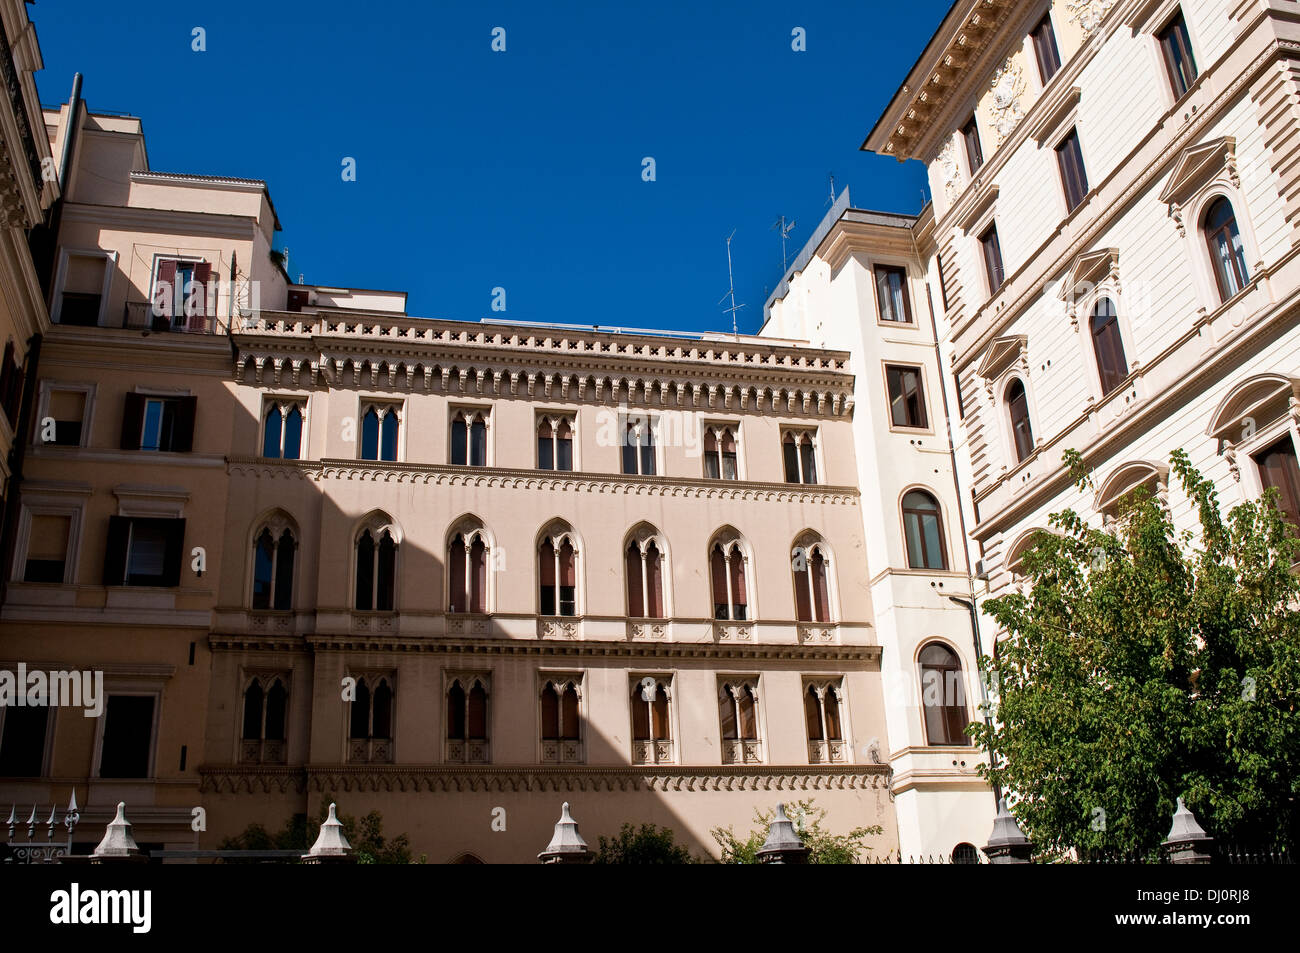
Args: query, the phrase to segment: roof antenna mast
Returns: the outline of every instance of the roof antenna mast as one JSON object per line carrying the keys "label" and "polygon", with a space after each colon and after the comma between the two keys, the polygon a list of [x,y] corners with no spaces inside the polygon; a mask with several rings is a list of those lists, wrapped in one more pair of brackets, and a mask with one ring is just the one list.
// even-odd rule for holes
{"label": "roof antenna mast", "polygon": [[828,206],[833,206],[836,200],[835,187],[835,181],[833,172],[829,173],[830,193],[828,204]]}
{"label": "roof antenna mast", "polygon": [[731,307],[724,310],[731,314],[733,323],[733,335],[738,336],[738,329],[736,317],[736,313],[746,305],[736,305],[731,250],[731,245],[736,229],[733,228],[732,233],[726,238],[729,279],[729,291],[719,300],[718,305],[730,298]]}
{"label": "roof antenna mast", "polygon": [[777,221],[772,226],[771,230],[779,230],[781,234],[783,265],[783,275],[788,269],[788,263],[786,243],[787,238],[796,226],[796,222],[791,219],[788,223],[782,214]]}

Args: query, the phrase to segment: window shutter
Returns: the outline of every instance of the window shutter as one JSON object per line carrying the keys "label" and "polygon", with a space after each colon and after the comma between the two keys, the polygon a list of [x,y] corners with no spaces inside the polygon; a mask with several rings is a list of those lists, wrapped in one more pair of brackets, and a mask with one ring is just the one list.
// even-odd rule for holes
{"label": "window shutter", "polygon": [[168,520],[164,559],[163,586],[170,587],[180,586],[181,568],[184,555],[183,550],[185,519]]}
{"label": "window shutter", "polygon": [[805,552],[804,557],[806,568],[794,571],[794,583],[795,587],[797,620],[801,622],[813,621],[809,597],[809,583],[807,563],[810,557]]}
{"label": "window shutter", "polygon": [[192,449],[196,415],[197,397],[193,396],[180,397],[176,402],[173,430],[172,450],[180,452],[188,452]]}
{"label": "window shutter", "polygon": [[208,316],[215,308],[215,301],[209,303],[209,294],[213,291],[210,287],[212,272],[212,265],[205,261],[196,264],[194,282],[200,286],[201,290],[198,301],[202,313],[189,315],[187,319],[187,326],[190,331],[202,332],[206,330]]}
{"label": "window shutter", "polygon": [[121,450],[140,450],[141,441],[145,401],[145,396],[137,393],[127,393],[125,397],[120,443]]}
{"label": "window shutter", "polygon": [[664,618],[664,604],[662,586],[662,558],[654,548],[648,553],[649,598],[649,610],[647,614],[654,618]]}
{"label": "window shutter", "polygon": [[726,569],[723,553],[720,546],[715,546],[710,557],[713,600],[716,607],[720,606],[724,607],[728,606]]}
{"label": "window shutter", "polygon": [[[158,263],[156,281],[150,310],[155,330],[165,330],[169,329],[171,316],[178,312],[179,293],[175,286],[178,263],[174,260],[163,260]],[[164,292],[160,290],[165,286],[168,290]]]}
{"label": "window shutter", "polygon": [[465,568],[465,548],[463,538],[458,536],[449,548],[449,586],[450,590],[448,603],[449,611],[453,613],[461,613],[466,611],[465,598],[466,587]]}
{"label": "window shutter", "polygon": [[645,610],[643,602],[641,570],[641,555],[634,542],[627,550],[625,556],[625,569],[628,604],[628,615],[632,618],[640,618],[648,614]]}
{"label": "window shutter", "polygon": [[103,570],[103,584],[107,586],[122,586],[125,580],[127,547],[131,522],[130,518],[115,515],[109,517],[109,525]]}

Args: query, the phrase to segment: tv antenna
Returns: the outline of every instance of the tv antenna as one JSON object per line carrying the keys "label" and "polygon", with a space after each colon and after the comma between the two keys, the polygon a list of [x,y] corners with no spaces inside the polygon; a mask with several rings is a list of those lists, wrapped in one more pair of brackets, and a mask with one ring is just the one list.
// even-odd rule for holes
{"label": "tv antenna", "polygon": [[827,205],[829,206],[833,206],[836,199],[835,188],[835,181],[833,171],[827,175],[829,175],[829,184],[830,196]]}
{"label": "tv antenna", "polygon": [[736,305],[735,299],[734,278],[731,251],[731,245],[736,229],[733,228],[732,233],[726,239],[729,279],[729,290],[722,297],[718,303],[720,305],[730,297],[731,307],[724,311],[731,314],[733,323],[733,334],[738,336],[738,329],[736,313],[746,305]]}
{"label": "tv antenna", "polygon": [[788,262],[786,244],[787,238],[796,226],[796,222],[791,219],[788,223],[782,214],[773,225],[771,230],[779,230],[781,234],[783,265],[783,275],[788,269]]}

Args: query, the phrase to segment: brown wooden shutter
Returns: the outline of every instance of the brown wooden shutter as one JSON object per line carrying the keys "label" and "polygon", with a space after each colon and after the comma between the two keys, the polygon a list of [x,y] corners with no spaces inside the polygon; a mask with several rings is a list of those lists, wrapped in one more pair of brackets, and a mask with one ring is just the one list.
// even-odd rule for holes
{"label": "brown wooden shutter", "polygon": [[[158,263],[157,274],[150,311],[155,329],[168,329],[171,317],[178,312],[178,301],[179,293],[176,287],[177,264],[176,260],[163,260]],[[165,285],[169,290],[164,295],[159,293]]]}
{"label": "brown wooden shutter", "polygon": [[803,556],[806,568],[794,571],[793,575],[795,588],[797,620],[801,622],[813,621],[809,596],[807,558],[806,550]]}
{"label": "brown wooden shutter", "polygon": [[723,554],[720,546],[715,546],[710,556],[713,601],[716,606],[728,606],[726,569]]}
{"label": "brown wooden shutter", "polygon": [[176,403],[173,430],[172,450],[180,452],[188,452],[192,450],[195,427],[197,400],[197,396],[185,396],[177,399]]}
{"label": "brown wooden shutter", "polygon": [[120,441],[120,448],[126,450],[140,450],[141,442],[145,401],[145,396],[137,393],[126,393],[125,398]]}
{"label": "brown wooden shutter", "polygon": [[448,604],[450,613],[460,613],[465,611],[465,553],[463,537],[457,536],[449,550],[449,582],[450,588]]}
{"label": "brown wooden shutter", "polygon": [[167,531],[164,558],[163,585],[167,587],[174,587],[180,584],[182,562],[184,558],[183,543],[186,519],[179,519],[167,520]]}
{"label": "brown wooden shutter", "polygon": [[629,545],[626,553],[625,564],[626,586],[628,602],[628,613],[631,618],[641,618],[648,614],[645,610],[642,589],[641,566],[641,555],[637,546],[633,543]]}
{"label": "brown wooden shutter", "polygon": [[654,618],[663,618],[665,613],[663,594],[663,562],[661,556],[653,546],[648,554],[649,598],[649,615]]}
{"label": "brown wooden shutter", "polygon": [[127,550],[131,518],[113,515],[109,519],[109,527],[103,567],[103,585],[108,586],[120,586],[124,584],[125,578]]}
{"label": "brown wooden shutter", "polygon": [[828,585],[827,576],[827,566],[820,552],[814,554],[809,564],[809,570],[812,574],[817,622],[830,622]]}
{"label": "brown wooden shutter", "polygon": [[194,281],[201,287],[200,302],[202,314],[192,315],[187,318],[187,328],[192,331],[202,332],[206,330],[208,317],[215,313],[215,299],[209,302],[209,295],[214,293],[215,289],[211,287],[212,269],[212,264],[205,261],[196,264]]}

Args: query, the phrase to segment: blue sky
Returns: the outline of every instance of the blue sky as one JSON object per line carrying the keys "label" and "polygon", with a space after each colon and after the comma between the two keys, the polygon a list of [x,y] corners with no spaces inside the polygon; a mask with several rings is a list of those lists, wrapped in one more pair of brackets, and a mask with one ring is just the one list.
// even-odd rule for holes
{"label": "blue sky", "polygon": [[[45,0],[30,7],[47,68],[36,76],[43,103],[66,101],[74,71],[85,74],[83,94],[91,107],[142,116],[153,169],[266,179],[285,230],[276,243],[290,248],[290,273],[311,283],[406,290],[412,315],[470,320],[483,317],[630,327],[730,331],[730,319],[717,302],[727,290],[725,237],[732,231],[741,332],[758,330],[764,299],[782,277],[780,237],[770,226],[781,213],[797,222],[788,244],[791,259],[827,210],[830,172],[859,207],[914,213],[923,203],[923,169],[857,150],[942,17],[949,0],[776,3],[505,3],[405,4],[314,2],[188,4],[135,2],[126,5]],[[491,312],[493,288],[506,289],[506,313]],[[191,50],[193,27],[206,30],[206,52]],[[341,179],[343,157],[356,159],[356,182]],[[490,49],[494,27],[505,28],[506,52]],[[642,159],[655,158],[656,181],[642,181]],[[806,52],[791,49],[793,28],[806,30]]]}

